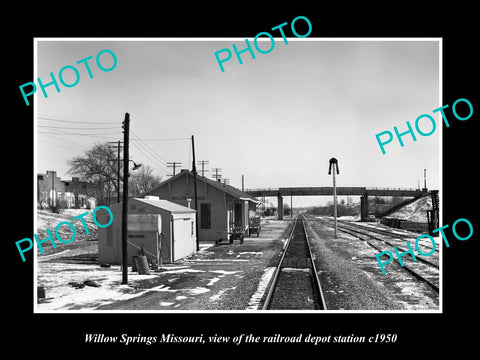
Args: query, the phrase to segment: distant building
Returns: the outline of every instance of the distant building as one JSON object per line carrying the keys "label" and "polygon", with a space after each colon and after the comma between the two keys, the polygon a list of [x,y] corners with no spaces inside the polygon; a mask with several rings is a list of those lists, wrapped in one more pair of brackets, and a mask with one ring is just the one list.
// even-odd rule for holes
{"label": "distant building", "polygon": [[[228,240],[232,234],[234,229],[241,229],[248,234],[249,218],[255,215],[257,207],[261,202],[246,193],[239,190],[232,186],[197,175],[198,221],[198,237],[200,241],[211,240]],[[181,172],[161,183],[156,187],[144,193],[138,196],[151,195],[191,208],[195,209],[194,179],[192,171],[186,170],[182,170]]]}
{"label": "distant building", "polygon": [[51,171],[49,170],[45,173],[41,173],[37,174],[37,202],[40,207],[45,208],[59,205],[59,201],[62,201],[64,206],[68,208],[78,208],[95,207],[95,199],[88,194],[90,184],[84,181],[80,181],[78,177],[74,177],[70,180],[62,180],[57,176],[56,171]]}
{"label": "distant building", "polygon": [[95,199],[91,196],[87,195],[92,185],[85,181],[80,181],[79,177],[72,177],[72,180],[61,180],[64,184],[65,188],[65,199],[67,202],[67,207],[79,208],[83,208],[87,207],[94,208],[95,206]]}

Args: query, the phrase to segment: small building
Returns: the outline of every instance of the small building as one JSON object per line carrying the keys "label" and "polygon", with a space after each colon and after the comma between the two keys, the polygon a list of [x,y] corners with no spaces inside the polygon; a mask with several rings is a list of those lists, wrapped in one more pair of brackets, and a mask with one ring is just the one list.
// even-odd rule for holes
{"label": "small building", "polygon": [[82,181],[77,177],[72,177],[71,180],[62,180],[65,190],[65,199],[67,203],[67,207],[72,208],[86,208],[84,207],[95,208],[96,206],[96,202],[94,197],[88,195],[89,191],[91,192],[92,183],[91,185],[86,181]]}
{"label": "small building", "polygon": [[48,170],[46,173],[37,173],[37,202],[39,207],[44,208],[62,205],[67,208],[94,208],[96,204],[95,199],[91,196],[88,195],[92,185],[85,181],[81,181],[78,177],[74,177],[70,180],[63,180],[57,176],[57,172]]}
{"label": "small building", "polygon": [[[249,219],[255,216],[257,207],[262,202],[248,194],[239,190],[232,186],[197,175],[196,177],[197,181],[198,221],[198,235],[199,241],[216,241],[229,240],[234,232],[240,231],[248,235]],[[194,176],[192,172],[188,170],[182,170],[181,172],[161,183],[154,188],[144,193],[143,195],[154,195],[178,204],[184,206],[195,208]]]}
{"label": "small building", "polygon": [[65,192],[65,188],[64,184],[58,176],[57,177],[56,171],[51,171],[49,170],[45,173],[41,173],[37,174],[37,202],[41,207],[56,206],[59,199],[61,199],[62,194]]}
{"label": "small building", "polygon": [[[143,198],[132,198],[128,200],[128,244],[127,248],[128,256],[128,264],[132,263],[133,256],[137,255],[142,248],[149,262],[157,262],[161,258],[161,263],[170,263],[191,255],[196,252],[195,215],[196,211],[191,209],[154,196],[147,196]],[[111,225],[105,228],[99,228],[99,262],[109,264],[121,264],[122,260],[122,202],[109,207],[113,214],[113,221]],[[109,216],[106,212],[102,216],[98,212],[99,223],[108,223],[109,218],[101,219]],[[144,218],[138,215],[145,215]]]}

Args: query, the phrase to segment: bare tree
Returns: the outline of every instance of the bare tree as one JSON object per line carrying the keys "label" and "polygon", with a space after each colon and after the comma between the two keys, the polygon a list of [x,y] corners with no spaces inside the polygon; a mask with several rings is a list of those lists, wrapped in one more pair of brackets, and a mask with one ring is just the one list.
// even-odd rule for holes
{"label": "bare tree", "polygon": [[153,174],[153,168],[148,165],[144,165],[134,172],[130,172],[130,176],[129,185],[130,195],[134,196],[152,189],[156,186],[161,183],[161,178],[158,176]]}
{"label": "bare tree", "polygon": [[[70,167],[68,173],[72,175],[77,176],[84,181],[88,181],[93,183],[93,195],[96,199],[99,205],[110,205],[111,197],[116,197],[118,189],[117,182],[118,165],[117,152],[106,143],[101,144],[96,144],[90,149],[85,151],[84,155],[78,156],[68,162]],[[121,175],[119,180],[122,180]]]}

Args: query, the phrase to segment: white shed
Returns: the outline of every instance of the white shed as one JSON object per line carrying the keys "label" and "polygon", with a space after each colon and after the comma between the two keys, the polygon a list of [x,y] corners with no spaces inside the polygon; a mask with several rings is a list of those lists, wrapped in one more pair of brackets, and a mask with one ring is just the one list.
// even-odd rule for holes
{"label": "white shed", "polygon": [[[155,196],[147,196],[143,198],[134,198],[128,200],[128,264],[132,264],[132,258],[139,253],[141,246],[150,262],[156,261],[160,255],[162,263],[170,263],[196,253],[195,210],[174,203],[166,200],[162,200]],[[113,221],[111,225],[105,228],[99,228],[99,263],[104,264],[121,264],[122,260],[122,203],[109,206],[113,214]],[[108,222],[108,219],[101,219],[99,214],[99,221]]]}

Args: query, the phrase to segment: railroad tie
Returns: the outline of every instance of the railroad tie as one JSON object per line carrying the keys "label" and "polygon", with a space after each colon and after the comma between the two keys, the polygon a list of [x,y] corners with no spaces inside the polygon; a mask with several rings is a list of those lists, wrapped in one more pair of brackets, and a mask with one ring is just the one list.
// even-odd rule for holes
{"label": "railroad tie", "polygon": [[310,268],[311,266],[311,259],[309,258],[303,258],[294,257],[290,258],[285,258],[282,265],[282,268],[299,268],[297,269],[306,268]]}

